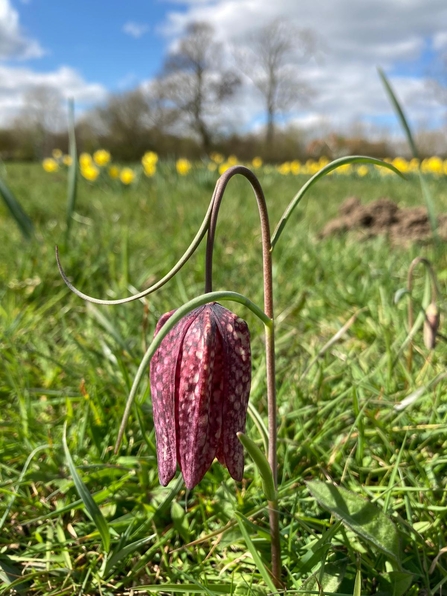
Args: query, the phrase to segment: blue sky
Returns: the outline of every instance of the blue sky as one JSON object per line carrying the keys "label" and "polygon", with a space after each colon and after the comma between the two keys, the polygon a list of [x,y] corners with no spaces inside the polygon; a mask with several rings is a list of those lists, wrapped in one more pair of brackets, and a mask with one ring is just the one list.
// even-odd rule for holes
{"label": "blue sky", "polygon": [[[192,0],[66,0],[57,2],[45,0],[0,0],[0,126],[12,120],[20,111],[26,92],[34,86],[44,85],[56,88],[66,97],[73,96],[82,110],[105,101],[108,93],[118,92],[148,83],[160,72],[166,52],[182,34],[187,24],[196,20],[206,20],[214,26],[218,39],[222,41],[227,60],[231,62],[234,48],[245,45],[251,32],[280,16],[312,31],[318,36],[318,52],[310,61],[299,65],[301,76],[315,92],[311,102],[297,107],[284,118],[304,128],[318,128],[322,133],[329,128],[344,129],[360,124],[366,127],[395,123],[395,119],[377,75],[376,66],[384,68],[415,127],[439,127],[445,124],[446,110],[429,90],[427,80],[438,59],[447,53],[447,0],[375,0],[374,4],[366,0]],[[234,101],[230,113],[236,127],[244,128],[262,125],[264,118],[262,99],[248,81]]]}
{"label": "blue sky", "polygon": [[[43,0],[30,0],[24,3],[19,0],[14,0],[11,5],[19,12],[22,29],[26,35],[37,40],[45,52],[42,57],[31,62],[33,69],[42,72],[56,70],[62,63],[74,67],[85,79],[102,83],[108,90],[118,90],[124,86],[155,76],[160,68],[163,58],[166,40],[161,31],[166,21],[166,13],[172,6],[169,2],[141,0],[119,1],[93,0],[50,2]],[[140,38],[125,32],[123,27],[130,23],[137,24],[143,29]]]}

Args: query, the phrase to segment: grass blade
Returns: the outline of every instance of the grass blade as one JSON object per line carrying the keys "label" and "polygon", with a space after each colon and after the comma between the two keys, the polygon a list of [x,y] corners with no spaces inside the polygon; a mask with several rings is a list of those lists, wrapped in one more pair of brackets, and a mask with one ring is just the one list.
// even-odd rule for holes
{"label": "grass blade", "polygon": [[[391,85],[382,69],[378,67],[378,73],[381,79],[391,103],[393,106],[407,138],[408,143],[415,158],[419,159],[419,154],[409,125],[405,115]],[[437,221],[432,196],[421,172],[419,167],[419,178],[422,192],[426,204],[432,230],[434,235],[437,227]]]}
{"label": "grass blade", "polygon": [[77,187],[77,172],[78,168],[77,159],[77,150],[75,133],[74,114],[74,100],[70,98],[69,103],[68,132],[69,136],[69,154],[71,158],[71,163],[68,172],[67,195],[66,231],[65,242],[67,245],[71,226],[73,213],[75,208]]}
{"label": "grass blade", "polygon": [[394,108],[399,119],[401,125],[404,130],[406,136],[411,149],[412,153],[414,157],[419,159],[419,154],[407,120],[404,113],[390,84],[383,70],[379,66],[378,72],[389,98]]}
{"label": "grass blade", "polygon": [[66,436],[66,425],[65,423],[63,434],[63,446],[69,469],[77,491],[84,504],[87,511],[97,528],[102,540],[104,550],[107,552],[110,550],[110,534],[109,527],[98,506],[93,499],[90,493],[78,473],[75,466],[68,447]]}
{"label": "grass blade", "polygon": [[29,216],[25,212],[13,194],[3,180],[0,179],[0,195],[2,196],[7,207],[17,224],[24,238],[30,240],[34,234],[34,226]]}
{"label": "grass blade", "polygon": [[106,564],[104,575],[107,577],[113,568],[118,562],[122,561],[125,557],[134,552],[149,542],[154,540],[157,535],[153,534],[152,535],[145,537],[127,545],[113,554]]}
{"label": "grass blade", "polygon": [[242,535],[257,567],[266,584],[272,593],[278,593],[277,589],[274,584],[271,576],[269,570],[265,566],[253,543],[245,526],[244,519],[245,519],[243,515],[239,513],[236,513],[236,519],[240,529]]}

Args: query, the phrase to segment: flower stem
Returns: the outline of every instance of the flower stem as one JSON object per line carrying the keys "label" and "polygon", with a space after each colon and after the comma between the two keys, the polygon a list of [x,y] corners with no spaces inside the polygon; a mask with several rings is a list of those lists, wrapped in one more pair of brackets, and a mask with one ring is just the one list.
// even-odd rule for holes
{"label": "flower stem", "polygon": [[[264,194],[258,179],[252,171],[243,166],[234,166],[226,171],[218,180],[215,189],[207,240],[205,275],[205,293],[212,291],[212,261],[214,241],[220,205],[228,182],[235,174],[241,174],[250,182],[257,202],[260,219],[261,228],[263,263],[264,301],[264,312],[273,323],[265,326],[266,363],[269,438],[268,459],[271,468],[275,490],[277,489],[277,425],[276,402],[275,367],[275,345],[273,295],[272,268],[272,250],[268,212]],[[276,499],[275,501],[268,501],[269,519],[271,538],[272,575],[276,586],[281,587],[281,561],[278,504]]]}

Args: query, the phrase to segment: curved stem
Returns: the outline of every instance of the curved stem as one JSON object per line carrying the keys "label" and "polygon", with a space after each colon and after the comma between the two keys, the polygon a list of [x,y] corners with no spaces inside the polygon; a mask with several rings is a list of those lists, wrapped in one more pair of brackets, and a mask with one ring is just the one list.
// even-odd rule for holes
{"label": "curved stem", "polygon": [[157,290],[170,280],[185,264],[193,254],[204,237],[208,227],[214,200],[214,193],[209,206],[202,223],[196,235],[188,248],[184,254],[170,271],[160,280],[145,290],[137,294],[121,299],[105,300],[92,297],[78,290],[69,280],[64,270],[60,261],[59,251],[57,245],[55,248],[57,265],[62,279],[70,290],[84,300],[97,304],[106,305],[116,305],[131,302],[142,298]]}
{"label": "curved stem", "polygon": [[271,242],[272,246],[271,251],[275,248],[277,242],[285,226],[293,211],[300,202],[306,193],[318,180],[331,172],[341,166],[354,163],[360,163],[371,164],[388,169],[398,174],[401,178],[406,179],[404,175],[396,168],[393,165],[378,159],[365,156],[347,156],[335,160],[328,164],[311,177],[300,189],[290,202],[277,225],[273,234]]}
{"label": "curved stem", "polygon": [[[245,167],[239,165],[228,169],[219,179],[216,184],[208,232],[206,252],[205,281],[205,293],[212,291],[212,260],[214,241],[219,210],[227,184],[232,177],[238,174],[242,175],[250,182],[256,198],[260,219],[262,243],[264,295],[264,310],[267,316],[274,321],[272,267],[272,250],[268,212],[264,194],[258,179],[252,171]],[[274,324],[265,327],[268,421],[269,440],[268,453],[268,460],[271,468],[275,490],[277,489],[277,417],[275,371],[275,345]],[[278,504],[269,500],[268,504],[271,535],[272,573],[276,586],[280,586],[281,565]]]}
{"label": "curved stem", "polygon": [[166,322],[157,334],[146,351],[135,376],[130,393],[127,400],[125,409],[115,445],[114,451],[117,453],[121,444],[127,422],[136,394],[138,386],[147,369],[148,364],[164,338],[177,323],[190,312],[195,309],[208,303],[218,300],[232,300],[240,303],[246,306],[257,316],[262,320],[266,328],[273,327],[273,321],[254,303],[244,296],[235,292],[225,291],[219,291],[206,294],[195,298],[178,308],[175,312]]}
{"label": "curved stem", "polygon": [[411,374],[413,358],[413,345],[412,336],[411,336],[414,323],[413,304],[412,290],[413,274],[415,268],[420,262],[424,265],[430,276],[431,286],[431,302],[437,302],[437,289],[436,276],[429,260],[423,257],[416,257],[411,263],[408,271],[407,286],[409,294],[408,317],[408,332],[410,335],[408,356],[407,359],[407,368]]}

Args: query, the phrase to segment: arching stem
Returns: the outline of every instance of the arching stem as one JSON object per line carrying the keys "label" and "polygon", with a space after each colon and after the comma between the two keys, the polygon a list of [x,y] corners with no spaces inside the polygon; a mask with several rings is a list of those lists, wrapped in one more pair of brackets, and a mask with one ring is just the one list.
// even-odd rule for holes
{"label": "arching stem", "polygon": [[[273,321],[273,325],[265,325],[266,372],[267,380],[268,424],[269,438],[268,459],[272,472],[275,489],[277,489],[277,417],[275,371],[275,344],[274,321],[272,269],[272,249],[270,237],[270,227],[267,207],[263,191],[258,179],[252,171],[243,166],[234,166],[226,171],[218,180],[216,185],[207,238],[205,276],[205,293],[212,292],[212,260],[215,235],[219,210],[227,184],[231,178],[237,174],[244,176],[250,183],[254,192],[257,203],[260,218],[262,245],[264,295],[264,312]],[[271,533],[272,574],[277,587],[281,587],[281,564],[278,501],[268,501],[270,531]]]}

